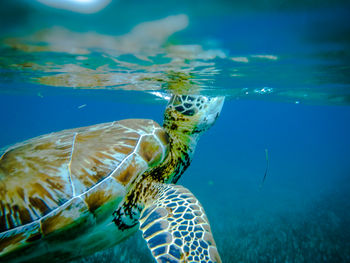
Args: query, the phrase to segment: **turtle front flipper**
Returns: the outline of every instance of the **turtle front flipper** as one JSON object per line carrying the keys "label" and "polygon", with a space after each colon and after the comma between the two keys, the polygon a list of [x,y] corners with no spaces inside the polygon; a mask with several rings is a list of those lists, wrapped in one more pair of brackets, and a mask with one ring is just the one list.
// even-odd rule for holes
{"label": "turtle front flipper", "polygon": [[209,223],[202,206],[193,194],[188,190],[182,186],[169,184],[158,184],[159,194],[157,199],[142,210],[140,221],[140,228],[147,243],[155,259],[159,262],[167,262],[171,263],[186,262],[221,262],[211,231]]}

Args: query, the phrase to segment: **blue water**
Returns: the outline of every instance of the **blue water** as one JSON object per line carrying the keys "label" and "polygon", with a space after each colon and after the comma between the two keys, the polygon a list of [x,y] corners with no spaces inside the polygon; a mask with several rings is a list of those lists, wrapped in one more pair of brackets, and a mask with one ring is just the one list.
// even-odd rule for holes
{"label": "blue water", "polygon": [[[175,81],[169,75],[169,69],[194,75],[195,87],[205,94],[227,96],[219,121],[200,139],[192,164],[178,182],[191,190],[205,207],[223,262],[350,262],[350,63],[350,39],[349,6],[346,1],[291,2],[287,1],[255,1],[252,7],[242,1],[181,1],[164,3],[155,1],[151,3],[116,1],[97,14],[85,15],[62,11],[24,1],[15,4],[3,0],[2,15],[5,6],[9,11],[1,19],[2,43],[0,47],[0,148],[44,133],[127,118],[151,118],[161,124],[166,101],[149,92],[170,93]],[[71,45],[91,51],[87,53],[63,49],[56,39],[50,44],[39,38],[27,38],[43,28],[51,30],[55,24],[75,33],[93,31],[103,35],[122,36],[141,23],[179,14],[185,15],[189,23],[159,42],[126,51],[119,47],[72,42]],[[78,261],[80,262],[151,262],[151,256],[139,233],[117,247]],[[169,58],[182,57],[179,53],[172,53],[171,48],[177,45],[185,46],[186,58],[180,65],[169,63]],[[118,81],[132,71],[133,77],[142,75],[142,79],[132,83],[129,74],[124,82]],[[269,164],[265,182],[261,185],[266,166],[266,150]],[[36,49],[23,50],[19,43],[33,45]],[[18,37],[16,46],[8,44],[8,38]],[[207,50],[215,50],[215,56],[203,58]],[[200,45],[200,51],[192,52],[188,45]],[[44,51],[38,51],[38,45],[51,47]],[[175,23],[185,23],[182,15]],[[100,71],[87,71],[105,65]],[[66,65],[80,65],[78,69]],[[119,60],[113,64],[111,57]]]}

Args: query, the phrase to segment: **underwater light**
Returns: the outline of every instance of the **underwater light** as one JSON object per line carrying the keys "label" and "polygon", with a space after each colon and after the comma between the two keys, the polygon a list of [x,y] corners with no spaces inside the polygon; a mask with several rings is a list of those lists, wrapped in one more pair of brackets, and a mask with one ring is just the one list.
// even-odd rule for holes
{"label": "underwater light", "polygon": [[111,1],[112,0],[36,0],[39,2],[44,4],[55,8],[68,10],[76,12],[89,14],[90,13],[95,13],[99,11],[108,5]]}
{"label": "underwater light", "polygon": [[79,2],[83,2],[87,3],[94,2],[94,0],[74,0],[72,1]]}

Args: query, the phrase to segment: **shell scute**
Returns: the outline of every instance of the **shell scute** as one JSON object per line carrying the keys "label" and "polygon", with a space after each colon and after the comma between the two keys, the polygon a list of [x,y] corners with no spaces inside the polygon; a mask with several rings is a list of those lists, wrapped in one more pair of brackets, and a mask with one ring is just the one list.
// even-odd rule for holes
{"label": "shell scute", "polygon": [[9,236],[2,237],[0,240],[0,252],[1,252],[5,249],[10,247],[21,243],[26,237],[25,238],[25,233],[21,232],[23,233],[17,233],[13,235]]}
{"label": "shell scute", "polygon": [[[78,222],[95,220],[103,209],[114,202],[119,202],[125,195],[126,188],[135,178],[143,173],[153,165],[163,160],[167,145],[163,145],[167,136],[157,123],[151,120],[142,120],[132,119],[68,130],[41,136],[12,146],[0,157],[0,233],[0,238],[17,233],[17,229],[41,222],[42,228],[40,235],[45,236],[60,230],[66,230]],[[29,238],[27,234],[25,239],[32,241],[39,239],[39,234],[34,231]]]}
{"label": "shell scute", "polygon": [[55,211],[51,216],[45,217],[41,219],[41,225],[42,235],[46,236],[58,230],[61,230],[69,228],[77,224],[77,219],[86,221],[91,215],[88,210],[87,207],[82,199],[78,197],[76,197],[66,206],[61,207]]}
{"label": "shell scute", "polygon": [[126,120],[122,120],[118,122],[121,125],[127,127],[133,131],[135,131],[140,134],[146,134],[153,133],[154,129],[156,128],[160,128],[159,124],[158,124],[152,120],[148,119],[128,119]]}
{"label": "shell scute", "polygon": [[116,123],[107,123],[105,127],[98,129],[93,128],[82,131],[76,135],[74,145],[70,166],[71,178],[77,195],[83,193],[105,178],[120,164],[122,160],[126,158],[134,149],[140,136],[139,134],[120,125],[117,121]]}
{"label": "shell scute", "polygon": [[154,135],[144,135],[146,136],[142,136],[142,137],[137,150],[138,154],[147,162],[150,167],[154,167],[153,166],[161,161],[163,156],[163,148],[161,144],[157,141]]}
{"label": "shell scute", "polygon": [[144,172],[149,168],[147,164],[141,157],[134,153],[124,160],[122,164],[112,173],[112,177],[116,179],[117,181],[118,182],[124,186],[126,186],[135,178]]}
{"label": "shell scute", "polygon": [[[111,215],[109,208],[114,209],[116,208],[125,195],[125,188],[120,185],[114,178],[110,177],[105,180],[99,185],[93,188],[84,195],[82,197],[87,205],[88,209],[95,216],[97,223],[100,219],[102,220]],[[107,211],[108,215],[105,214]]]}
{"label": "shell scute", "polygon": [[14,250],[29,243],[34,242],[32,237],[36,236],[41,238],[41,234],[39,222],[38,221],[28,225],[18,228],[20,229],[15,229],[0,236],[0,253],[5,253],[8,251]]}
{"label": "shell scute", "polygon": [[[73,134],[61,133],[54,138],[47,136],[42,136],[36,139],[32,139],[25,143],[19,144],[12,147],[4,154],[0,160],[0,179],[2,182],[0,186],[0,231],[5,231],[32,221],[38,219],[70,199],[72,194],[68,176],[67,165],[69,161],[71,152],[69,150],[72,143]],[[56,186],[52,189],[52,184]]]}

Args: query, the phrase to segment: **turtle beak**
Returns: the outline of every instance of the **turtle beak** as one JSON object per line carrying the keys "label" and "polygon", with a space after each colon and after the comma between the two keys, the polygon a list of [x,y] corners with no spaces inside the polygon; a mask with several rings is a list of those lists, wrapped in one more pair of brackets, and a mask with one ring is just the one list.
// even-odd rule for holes
{"label": "turtle beak", "polygon": [[225,97],[221,96],[220,97],[208,98],[207,107],[206,106],[205,111],[202,115],[202,118],[197,128],[195,129],[198,131],[205,131],[209,129],[209,128],[213,126],[216,120],[219,116],[222,109],[224,103]]}
{"label": "turtle beak", "polygon": [[222,109],[224,103],[225,97],[223,96],[219,96],[221,97],[217,97],[211,98],[211,101],[208,108],[208,115],[212,116],[213,115],[214,115],[216,120]]}

